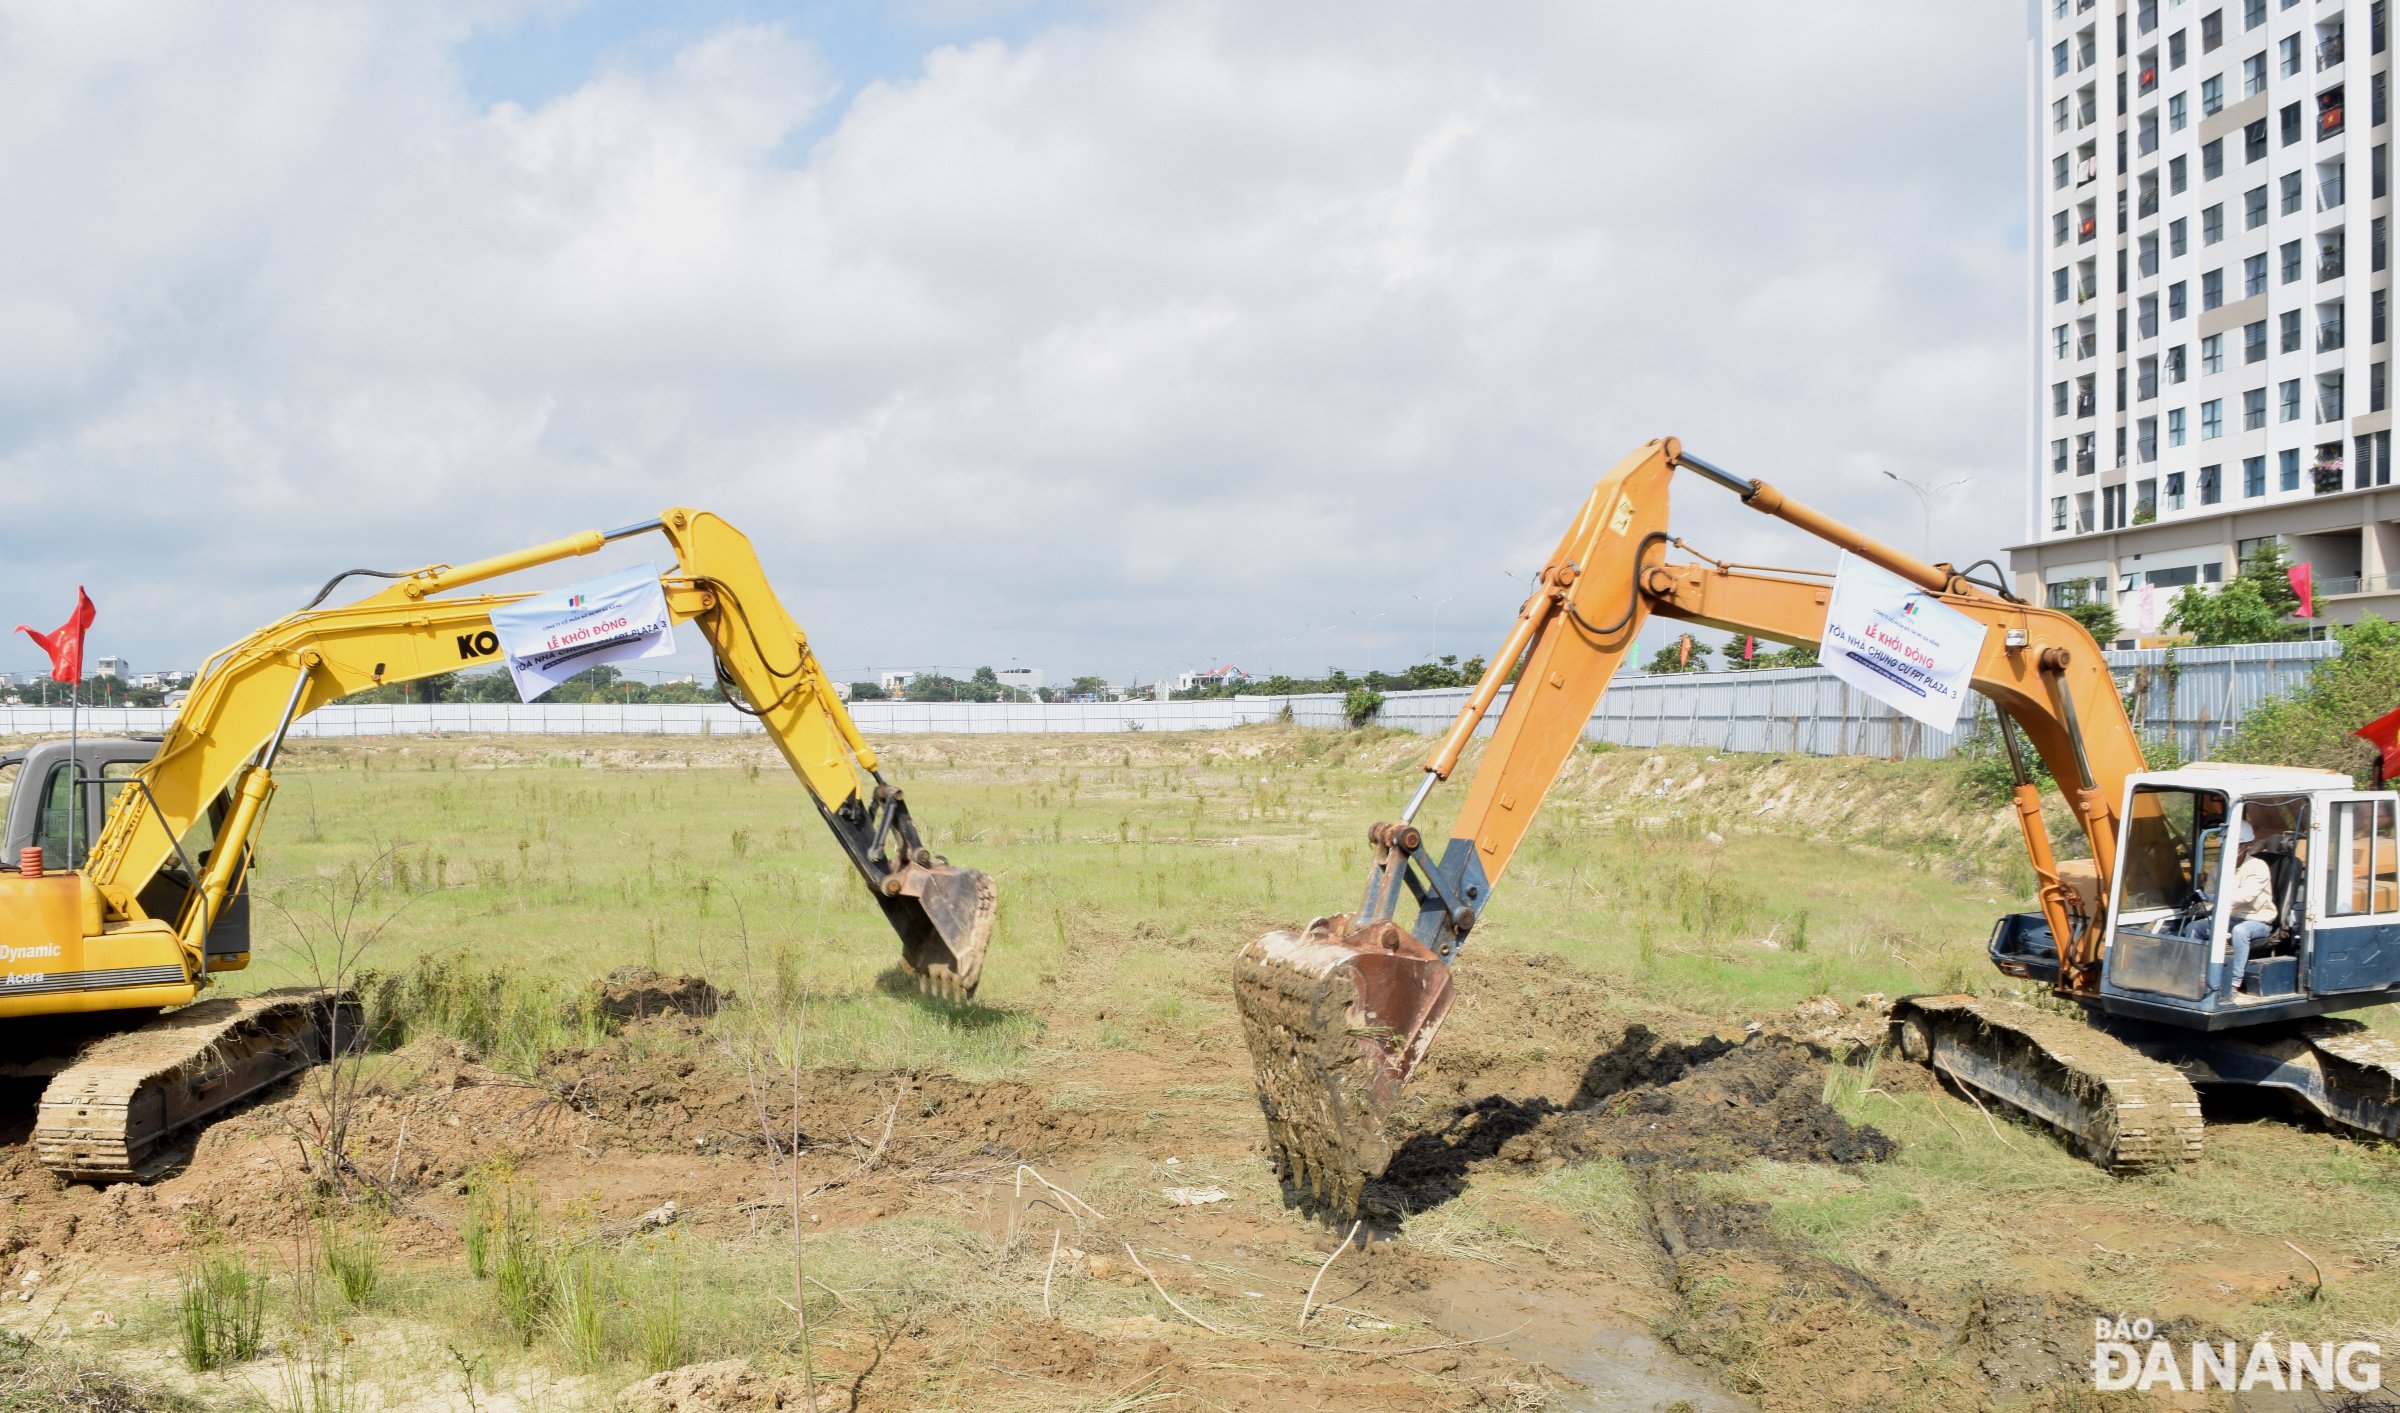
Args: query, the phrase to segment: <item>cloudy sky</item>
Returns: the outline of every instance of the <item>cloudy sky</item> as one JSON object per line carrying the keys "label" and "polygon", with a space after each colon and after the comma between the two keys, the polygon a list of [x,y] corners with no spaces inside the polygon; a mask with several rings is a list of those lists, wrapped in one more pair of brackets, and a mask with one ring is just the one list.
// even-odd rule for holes
{"label": "cloudy sky", "polygon": [[[1633,444],[1663,433],[1912,547],[1924,534],[1917,501],[1881,473],[1946,484],[1931,527],[1941,557],[1992,555],[2024,531],[2023,13],[2017,4],[1067,4],[412,0],[408,3],[0,3],[0,624],[55,625],[82,582],[101,607],[92,650],[177,667],[301,604],[333,570],[456,561],[696,504],[744,526],[825,659],[839,670],[990,663],[1139,678],[1230,658],[1258,672],[1407,664],[1431,648],[1471,653],[1495,639],[1588,482]],[[1685,533],[1720,557],[1828,560],[1697,482],[1677,506]],[[46,665],[15,635],[0,670]]]}

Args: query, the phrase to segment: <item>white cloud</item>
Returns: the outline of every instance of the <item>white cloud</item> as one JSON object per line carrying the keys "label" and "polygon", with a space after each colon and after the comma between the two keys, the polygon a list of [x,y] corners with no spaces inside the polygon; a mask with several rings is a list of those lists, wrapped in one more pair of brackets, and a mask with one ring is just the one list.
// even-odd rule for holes
{"label": "white cloud", "polygon": [[[1468,650],[1497,629],[1594,474],[1659,432],[1913,545],[1917,506],[1879,473],[1975,479],[1934,517],[1938,542],[1971,559],[2019,537],[2026,259],[2008,243],[2020,221],[2023,39],[2010,7],[1837,4],[1408,8],[1187,3],[1097,10],[1024,38],[936,49],[917,74],[848,91],[803,30],[741,25],[702,35],[648,68],[616,63],[536,107],[470,101],[455,52],[490,6],[0,7],[0,446],[0,588],[8,612],[43,622],[78,579],[102,602],[104,645],[146,664],[182,663],[299,602],[332,570],[461,559],[690,502],[747,527],[823,652],[838,665],[1037,661],[1054,672],[1152,673],[1223,655],[1273,668],[1405,663],[1427,637],[1417,593],[1445,596],[1444,647]],[[1699,486],[1683,518],[1701,544],[1749,559],[1821,557]]]}

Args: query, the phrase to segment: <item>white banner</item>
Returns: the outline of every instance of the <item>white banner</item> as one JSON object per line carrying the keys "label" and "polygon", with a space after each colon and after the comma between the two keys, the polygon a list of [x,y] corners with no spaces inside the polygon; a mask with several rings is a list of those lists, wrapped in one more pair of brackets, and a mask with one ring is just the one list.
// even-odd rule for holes
{"label": "white banner", "polygon": [[597,664],[671,655],[675,650],[667,604],[655,564],[645,566],[538,595],[493,611],[490,618],[521,698],[529,703],[563,681]]}
{"label": "white banner", "polygon": [[1828,606],[1819,660],[1833,675],[1927,725],[1946,732],[1955,730],[1985,638],[1986,626],[1940,602],[1937,597],[1871,563],[1844,552]]}

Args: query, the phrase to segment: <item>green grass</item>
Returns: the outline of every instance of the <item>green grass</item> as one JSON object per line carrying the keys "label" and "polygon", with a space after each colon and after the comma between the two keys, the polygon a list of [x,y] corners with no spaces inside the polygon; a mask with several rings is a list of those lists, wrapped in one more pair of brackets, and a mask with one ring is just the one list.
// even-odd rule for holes
{"label": "green grass", "polygon": [[[460,1036],[497,1065],[526,1072],[601,1032],[581,997],[586,980],[630,963],[705,974],[737,994],[712,1033],[780,1065],[921,1070],[1036,1083],[1059,1111],[1125,1111],[1129,1133],[1152,1137],[1156,1096],[1114,1088],[1111,1057],[1146,1052],[1186,1068],[1165,1099],[1223,1109],[1244,1143],[1255,1120],[1224,971],[1229,953],[1255,932],[1355,906],[1367,861],[1366,825],[1396,813],[1416,782],[1417,737],[1263,728],[1197,737],[901,739],[886,754],[934,850],[995,874],[1003,908],[978,1001],[955,1007],[919,997],[894,975],[898,944],[786,771],[757,744],[627,741],[424,743],[294,749],[259,865],[258,957],[243,987],[309,980],[304,938],[322,938],[325,889],[364,869],[363,915],[381,924],[364,960],[396,988],[377,1000],[401,1024]],[[1608,751],[1572,758],[1460,966],[1456,1043],[1510,1044],[1509,1014],[1471,1014],[1482,957],[1547,952],[1606,982],[1609,1013],[1731,1031],[1817,994],[1999,988],[1980,951],[1997,912],[2028,906],[2025,866],[2005,811],[1963,802],[1956,771],[1938,764],[1717,758],[1696,751]],[[1827,1099],[1900,1140],[1895,1161],[1854,1172],[1765,1164],[1710,1180],[1772,1203],[1783,1236],[1881,1278],[1960,1290],[1982,1281],[2043,1285],[2131,1311],[2193,1297],[2186,1285],[2230,1249],[2254,1258],[2294,1242],[2335,1271],[2322,1300],[2266,1288],[2221,1300],[2231,1324],[2284,1329],[2388,1328],[2400,1301],[2400,1155],[2278,1123],[2211,1126],[2209,1158],[2189,1175],[2113,1181],[2038,1134],[1862,1069],[1831,1078]],[[638,1369],[735,1353],[791,1357],[789,1248],[773,1242],[635,1242],[587,1255],[511,1204],[505,1174],[480,1187],[450,1276],[391,1272],[377,1306],[473,1310],[496,1355]],[[808,1306],[837,1328],[898,1313],[1021,1318],[1045,1254],[915,1216],[808,1239],[810,1273],[848,1296],[810,1288]],[[1488,1174],[1408,1239],[1479,1262],[1558,1259],[1622,1274],[1653,1246],[1623,1167],[1590,1162],[1540,1174]],[[2122,1218],[2168,1243],[2163,1262],[2114,1262],[2080,1226]],[[1076,1288],[1076,1319],[1129,1317],[1153,1308],[1144,1292]],[[1135,1164],[1089,1174],[1086,1197],[1133,1202],[1155,1176]],[[1454,783],[1419,821],[1438,840],[1463,789]],[[1601,1050],[1615,1033],[1542,1042]],[[560,1262],[589,1261],[561,1300]]]}

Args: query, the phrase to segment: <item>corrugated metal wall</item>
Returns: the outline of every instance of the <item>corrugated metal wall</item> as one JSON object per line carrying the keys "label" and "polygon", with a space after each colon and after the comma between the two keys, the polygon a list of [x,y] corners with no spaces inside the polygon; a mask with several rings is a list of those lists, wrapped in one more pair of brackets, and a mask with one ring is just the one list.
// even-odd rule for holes
{"label": "corrugated metal wall", "polygon": [[[1585,731],[1588,738],[1636,747],[1671,744],[1725,751],[1940,758],[1952,752],[1956,737],[1928,729],[1816,668],[1618,677]],[[2339,652],[2331,641],[2107,653],[2139,728],[2173,735],[2188,758],[2202,759],[2255,705],[2291,691],[2317,662]],[[939,733],[1059,733],[1209,730],[1289,717],[1304,726],[1343,726],[1341,695],[1315,695],[1099,705],[875,702],[853,703],[852,713],[869,736]],[[332,706],[295,723],[296,736],[333,737],[464,733],[726,735],[758,733],[757,722],[723,705],[592,705],[445,704]],[[1466,688],[1389,693],[1376,721],[1387,727],[1431,734],[1446,727],[1466,700]],[[82,731],[95,735],[164,731],[173,713],[168,709],[94,708],[82,712]],[[0,707],[0,735],[64,733],[69,727],[65,708]]]}

